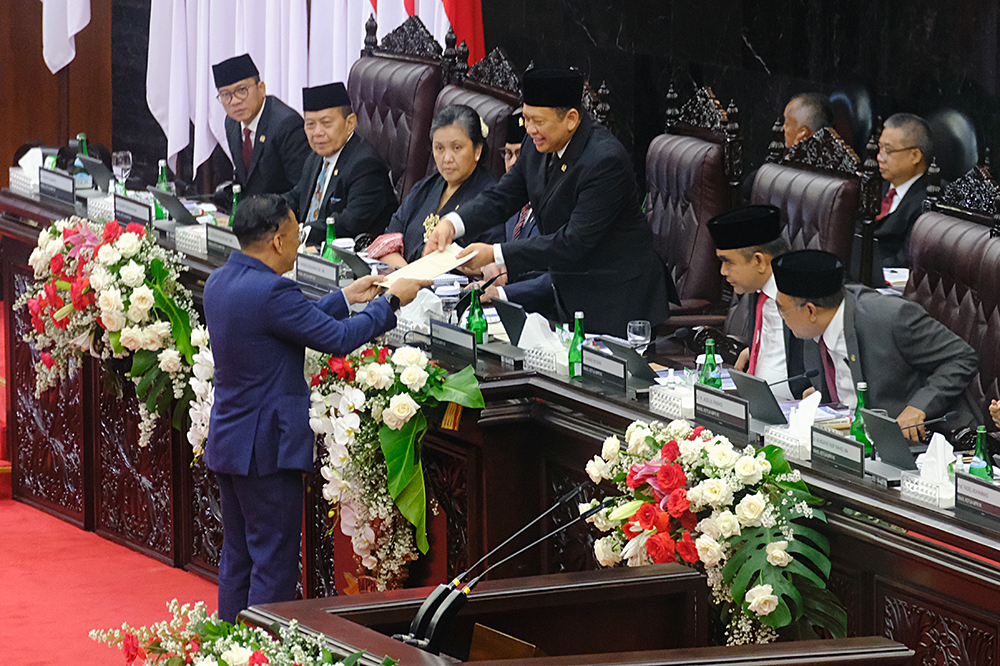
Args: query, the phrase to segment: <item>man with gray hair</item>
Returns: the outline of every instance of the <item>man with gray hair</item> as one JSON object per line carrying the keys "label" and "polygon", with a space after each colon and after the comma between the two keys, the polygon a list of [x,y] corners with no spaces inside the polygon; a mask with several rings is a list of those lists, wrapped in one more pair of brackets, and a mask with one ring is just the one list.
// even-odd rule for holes
{"label": "man with gray hair", "polygon": [[833,111],[826,96],[816,93],[803,93],[792,98],[785,107],[783,114],[784,121],[782,127],[786,149],[791,147],[800,141],[811,136],[821,129],[833,126]]}
{"label": "man with gray hair", "polygon": [[927,186],[926,171],[932,151],[930,128],[921,117],[907,113],[897,113],[886,119],[880,138],[877,159],[881,175],[887,182],[878,217],[878,226],[875,232],[883,267],[909,266],[909,251],[908,244],[910,231],[916,219],[921,214]]}

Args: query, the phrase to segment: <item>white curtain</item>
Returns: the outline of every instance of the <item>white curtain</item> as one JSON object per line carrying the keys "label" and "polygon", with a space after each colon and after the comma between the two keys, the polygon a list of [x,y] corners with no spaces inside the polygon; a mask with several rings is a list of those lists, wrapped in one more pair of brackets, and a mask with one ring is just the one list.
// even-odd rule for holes
{"label": "white curtain", "polygon": [[43,5],[42,16],[42,29],[43,59],[53,75],[70,63],[75,57],[75,35],[88,25],[90,18],[90,0],[42,0]]}

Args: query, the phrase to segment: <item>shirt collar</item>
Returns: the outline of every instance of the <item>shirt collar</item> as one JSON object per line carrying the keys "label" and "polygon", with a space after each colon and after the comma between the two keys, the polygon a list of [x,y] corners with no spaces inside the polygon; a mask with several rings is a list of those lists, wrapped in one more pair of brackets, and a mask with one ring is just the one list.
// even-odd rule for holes
{"label": "shirt collar", "polygon": [[905,195],[908,190],[913,184],[916,180],[920,178],[923,174],[922,173],[916,175],[902,184],[895,188],[896,192],[896,199],[901,200]]}
{"label": "shirt collar", "polygon": [[256,138],[257,131],[257,127],[259,123],[262,113],[267,102],[267,98],[265,96],[264,102],[261,107],[257,114],[250,122],[245,125],[245,129],[250,129],[252,135]]}
{"label": "shirt collar", "polygon": [[324,162],[325,161],[332,167],[336,165],[340,155],[353,136],[353,131],[342,147],[338,151],[333,154],[329,156],[324,158]]}
{"label": "shirt collar", "polygon": [[765,284],[760,291],[770,299],[776,300],[777,293],[776,282],[774,276],[772,271],[772,273],[768,280]]}
{"label": "shirt collar", "polygon": [[833,317],[820,337],[826,344],[827,349],[832,350],[837,349],[840,340],[844,334],[844,301],[842,301],[839,306]]}

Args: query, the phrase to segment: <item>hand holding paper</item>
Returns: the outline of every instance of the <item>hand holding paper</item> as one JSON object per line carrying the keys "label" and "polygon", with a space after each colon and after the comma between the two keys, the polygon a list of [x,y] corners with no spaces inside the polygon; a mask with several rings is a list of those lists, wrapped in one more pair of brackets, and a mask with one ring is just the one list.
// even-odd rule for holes
{"label": "hand holding paper", "polygon": [[462,258],[457,257],[463,248],[453,243],[443,251],[426,254],[420,259],[386,276],[383,285],[390,286],[400,279],[409,278],[420,280],[431,280],[473,259],[476,255],[465,252]]}
{"label": "hand holding paper", "polygon": [[438,223],[426,240],[423,255],[425,257],[434,253],[447,250],[452,244],[454,237],[455,229],[452,223],[446,218],[442,218]]}
{"label": "hand holding paper", "polygon": [[469,260],[464,264],[460,270],[464,273],[473,273],[487,265],[494,263],[494,255],[493,246],[489,244],[479,243],[473,243],[459,253],[458,258],[464,258],[469,255]]}

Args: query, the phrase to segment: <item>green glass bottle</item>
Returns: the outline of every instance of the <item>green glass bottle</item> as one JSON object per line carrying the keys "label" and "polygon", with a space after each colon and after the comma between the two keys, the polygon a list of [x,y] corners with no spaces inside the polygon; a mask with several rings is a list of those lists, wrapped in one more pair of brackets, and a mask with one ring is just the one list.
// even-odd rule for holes
{"label": "green glass bottle", "polygon": [[322,254],[323,258],[335,263],[341,261],[333,250],[334,242],[337,238],[335,229],[334,218],[328,216],[326,226],[326,235],[323,252]]}
{"label": "green glass bottle", "polygon": [[89,156],[87,142],[87,138],[85,133],[80,133],[76,136],[78,144],[78,155]]}
{"label": "green glass bottle", "polygon": [[866,408],[867,382],[858,382],[857,387],[857,405],[854,412],[850,428],[850,435],[858,442],[864,444],[866,457],[871,457],[873,452],[873,447],[867,435],[861,410]]}
{"label": "green glass bottle", "polygon": [[568,354],[568,360],[569,374],[570,378],[578,378],[582,377],[583,371],[583,359],[582,348],[585,341],[585,335],[583,323],[584,315],[583,311],[575,311],[574,333],[570,343]]}
{"label": "green glass bottle", "polygon": [[242,189],[240,185],[234,183],[232,187],[232,199],[231,214],[229,218],[229,227],[233,227],[233,218],[242,195]]}
{"label": "green glass bottle", "polygon": [[72,169],[77,190],[93,188],[93,180],[91,176],[85,169],[80,156],[88,156],[87,141],[85,133],[79,133],[77,137],[78,146]]}
{"label": "green glass bottle", "polygon": [[698,383],[715,388],[721,389],[722,383],[721,374],[716,364],[715,344],[714,339],[709,338],[706,342],[705,351],[705,358],[699,378]]}
{"label": "green glass bottle", "polygon": [[[158,175],[156,188],[165,192],[170,192],[170,187],[167,172],[167,161],[163,159],[158,161]],[[167,211],[160,205],[159,200],[154,198],[154,204],[155,218],[161,220],[167,218]]]}
{"label": "green glass bottle", "polygon": [[487,337],[488,321],[487,323],[480,300],[479,285],[472,285],[471,302],[468,312],[468,316],[466,328],[475,334],[477,344],[485,344]]}
{"label": "green glass bottle", "polygon": [[993,468],[990,453],[987,444],[987,437],[985,425],[980,425],[977,430],[976,441],[975,456],[981,460],[983,464],[977,466],[975,462],[970,466],[970,474],[978,476],[993,483]]}

